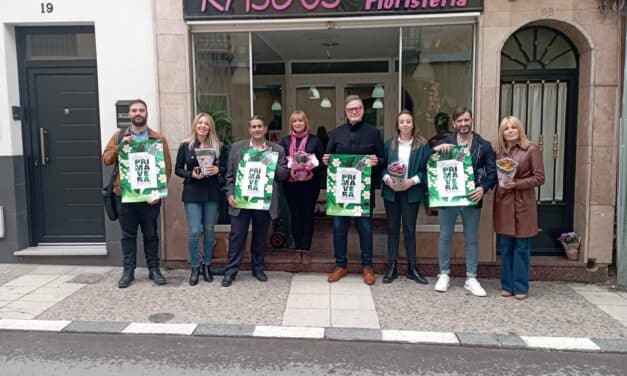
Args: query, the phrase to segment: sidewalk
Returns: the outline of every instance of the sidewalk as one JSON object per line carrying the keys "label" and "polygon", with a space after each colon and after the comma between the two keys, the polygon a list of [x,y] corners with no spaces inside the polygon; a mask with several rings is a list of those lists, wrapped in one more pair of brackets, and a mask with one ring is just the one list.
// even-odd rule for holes
{"label": "sidewalk", "polygon": [[229,289],[220,286],[220,276],[212,283],[201,282],[193,288],[187,284],[189,270],[164,270],[168,285],[158,287],[148,280],[146,269],[137,269],[135,282],[127,289],[118,289],[116,283],[121,271],[120,267],[102,267],[1,264],[0,269],[0,330],[40,330],[177,334],[190,335],[230,335],[363,340],[527,348],[627,352],[627,292],[618,292],[594,285],[548,282],[532,282],[528,299],[522,301],[500,297],[499,281],[486,279],[480,280],[488,293],[485,299],[466,294],[462,279],[454,279],[448,293],[434,292],[432,279],[427,287],[401,277],[392,284],[382,284],[380,274],[374,287],[365,286],[358,274],[351,274],[335,284],[326,283],[326,274],[270,272],[267,284],[258,282],[244,270]]}

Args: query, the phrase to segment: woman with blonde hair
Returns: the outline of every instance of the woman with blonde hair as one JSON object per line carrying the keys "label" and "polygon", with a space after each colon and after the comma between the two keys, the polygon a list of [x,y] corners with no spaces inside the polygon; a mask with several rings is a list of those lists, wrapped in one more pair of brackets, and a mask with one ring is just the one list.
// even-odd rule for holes
{"label": "woman with blonde hair", "polygon": [[[199,113],[193,120],[190,135],[181,142],[178,150],[175,167],[175,174],[184,179],[182,197],[188,223],[188,237],[189,259],[192,268],[189,284],[193,286],[197,284],[201,273],[205,282],[211,282],[213,278],[210,267],[215,240],[214,229],[217,220],[220,203],[224,196],[221,190],[226,172],[226,164],[227,152],[219,140],[216,132],[214,119],[208,113]],[[200,260],[200,236],[202,230],[203,236],[203,261]],[[203,152],[203,158],[208,158],[207,163],[200,163],[197,154]]]}
{"label": "woman with blonde hair", "polygon": [[322,157],[324,152],[322,144],[318,137],[310,133],[310,122],[304,111],[293,111],[289,118],[289,126],[290,134],[281,140],[280,145],[285,149],[286,157],[293,158],[296,153],[301,152],[315,155],[318,161],[318,165],[303,176],[295,172],[294,168],[290,169],[290,176],[284,184],[285,195],[290,209],[291,217],[291,228],[295,246],[295,262],[306,264],[311,263],[311,245],[314,228],[314,212],[319,193],[322,171]]}
{"label": "woman with blonde hair", "polygon": [[501,254],[501,296],[506,297],[514,296],[518,301],[527,298],[529,289],[529,279],[531,240],[538,232],[537,208],[535,188],[544,184],[545,178],[542,153],[539,147],[528,139],[521,121],[517,117],[507,116],[500,122],[496,150],[497,165],[502,168],[506,165],[517,166],[512,181],[500,181],[496,190],[493,211],[494,215],[493,220],[494,230],[497,234],[497,249]]}
{"label": "woman with blonde hair", "polygon": [[[414,121],[413,115],[408,110],[403,110],[398,114],[396,122],[396,136],[387,140],[384,146],[384,158],[388,165],[383,175],[382,194],[384,201],[388,222],[388,265],[382,283],[390,283],[397,278],[397,264],[399,252],[400,229],[402,225],[407,261],[407,278],[421,284],[429,284],[418,270],[416,252],[416,237],[415,233],[416,221],[421,201],[424,200],[427,180],[426,167],[427,162],[432,152],[427,141],[420,133]],[[391,178],[390,173],[393,165],[405,166],[404,176],[400,178]]]}

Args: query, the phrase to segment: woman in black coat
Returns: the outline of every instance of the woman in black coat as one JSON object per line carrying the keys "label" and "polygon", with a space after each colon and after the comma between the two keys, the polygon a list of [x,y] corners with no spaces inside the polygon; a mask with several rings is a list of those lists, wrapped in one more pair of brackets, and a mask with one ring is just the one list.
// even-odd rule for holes
{"label": "woman in black coat", "polygon": [[291,212],[291,228],[295,244],[296,256],[296,261],[308,265],[311,261],[311,244],[314,228],[313,220],[315,207],[319,195],[321,174],[323,167],[322,163],[323,147],[318,137],[310,133],[310,123],[304,111],[294,111],[289,117],[290,135],[283,138],[280,144],[285,150],[287,157],[292,158],[298,151],[315,155],[318,161],[318,166],[306,173],[297,173],[295,169],[290,169],[290,176],[284,185],[286,198]]}
{"label": "woman in black coat", "polygon": [[[213,118],[205,113],[200,113],[194,118],[191,134],[180,144],[177,155],[175,167],[175,174],[184,179],[183,186],[182,200],[184,204],[189,230],[188,244],[190,264],[192,269],[189,284],[193,286],[198,283],[200,272],[206,282],[211,282],[213,278],[210,267],[215,241],[214,228],[217,221],[220,203],[224,196],[221,189],[226,171],[227,152],[218,139]],[[201,149],[212,149],[215,155],[211,164],[203,170],[199,162],[196,150]],[[200,234],[202,230],[203,236],[203,261],[200,260]]]}

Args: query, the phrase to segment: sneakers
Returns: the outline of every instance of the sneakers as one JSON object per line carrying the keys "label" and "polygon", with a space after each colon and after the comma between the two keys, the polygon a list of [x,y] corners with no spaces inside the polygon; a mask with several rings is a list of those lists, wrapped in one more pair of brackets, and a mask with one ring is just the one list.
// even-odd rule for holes
{"label": "sneakers", "polygon": [[476,278],[467,278],[467,279],[464,285],[464,288],[468,291],[475,296],[482,297],[488,296],[487,295],[485,291],[481,286],[479,283]]}
{"label": "sneakers", "polygon": [[435,285],[435,291],[442,292],[446,292],[448,288],[450,285],[450,278],[448,274],[438,274],[438,279]]}

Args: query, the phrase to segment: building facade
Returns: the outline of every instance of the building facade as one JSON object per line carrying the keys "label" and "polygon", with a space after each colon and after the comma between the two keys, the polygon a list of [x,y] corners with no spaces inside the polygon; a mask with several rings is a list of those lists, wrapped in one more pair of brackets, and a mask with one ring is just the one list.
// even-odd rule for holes
{"label": "building facade", "polygon": [[[522,118],[531,139],[542,146],[548,181],[537,193],[542,231],[534,241],[534,270],[538,278],[575,279],[603,279],[613,259],[616,206],[617,139],[620,109],[624,40],[624,17],[610,8],[603,13],[598,6],[604,1],[451,1],[317,0],[313,1],[235,0],[223,3],[211,0],[162,0],[127,3],[116,1],[82,10],[66,8],[47,13],[46,2],[36,15],[26,6],[3,7],[5,66],[0,66],[0,84],[7,87],[3,98],[0,151],[13,170],[12,180],[6,183],[7,198],[16,197],[14,209],[8,200],[5,209],[6,236],[0,242],[0,260],[25,259],[19,252],[44,243],[103,244],[107,255],[87,259],[116,264],[119,257],[119,229],[103,219],[104,237],[92,240],[69,236],[63,241],[41,237],[38,199],[35,192],[41,178],[26,176],[40,174],[28,163],[39,158],[39,164],[55,155],[40,154],[38,145],[51,138],[47,130],[38,138],[41,127],[28,120],[12,120],[11,105],[26,106],[28,93],[30,61],[20,59],[20,36],[32,27],[81,25],[94,33],[97,70],[99,137],[96,141],[101,149],[117,125],[115,102],[140,96],[148,99],[151,125],[162,131],[169,141],[172,155],[189,131],[194,113],[207,111],[221,118],[219,133],[226,142],[247,136],[247,118],[258,113],[269,121],[271,139],[279,139],[288,133],[287,119],[293,110],[306,110],[314,128],[329,131],[344,121],[343,98],[352,93],[364,98],[367,119],[378,127],[386,140],[394,135],[394,118],[400,109],[410,108],[424,137],[434,136],[434,118],[439,112],[450,113],[459,104],[474,108],[477,132],[495,142],[500,117],[513,114]],[[163,206],[162,257],[172,263],[186,261],[186,220],[180,200],[182,182],[174,176],[169,185],[170,195]],[[428,273],[435,273],[437,263],[438,211],[425,205],[420,211],[417,228],[419,257]],[[480,274],[496,275],[499,266],[492,228],[492,198],[489,194],[483,210],[480,232]],[[326,270],[331,264],[329,219],[317,218],[311,270]],[[583,237],[579,261],[567,262],[556,236],[572,229]],[[385,261],[385,215],[380,196],[375,211],[375,256],[380,265]],[[215,256],[217,263],[225,258],[229,216],[220,216]],[[269,268],[299,270],[283,260],[284,251],[269,250]],[[457,234],[454,255],[459,261],[464,257],[461,233]],[[108,179],[107,170],[98,170],[99,184]],[[282,234],[279,223],[273,232]]]}

